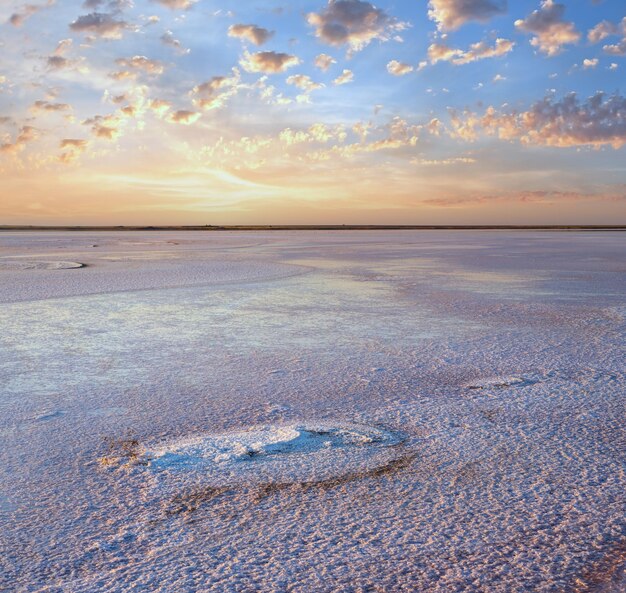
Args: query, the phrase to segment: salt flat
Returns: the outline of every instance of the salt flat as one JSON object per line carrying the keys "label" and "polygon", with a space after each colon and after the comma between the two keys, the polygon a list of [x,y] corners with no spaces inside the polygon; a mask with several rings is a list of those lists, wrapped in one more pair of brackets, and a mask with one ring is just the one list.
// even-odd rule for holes
{"label": "salt flat", "polygon": [[0,590],[22,592],[354,592],[385,591],[553,592],[623,591],[626,560],[626,477],[625,394],[626,237],[621,232],[206,232],[0,233]]}

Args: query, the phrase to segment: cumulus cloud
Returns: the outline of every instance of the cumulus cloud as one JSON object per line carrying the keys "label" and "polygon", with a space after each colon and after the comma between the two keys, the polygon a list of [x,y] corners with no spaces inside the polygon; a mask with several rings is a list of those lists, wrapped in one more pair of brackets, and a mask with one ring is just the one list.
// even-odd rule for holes
{"label": "cumulus cloud", "polygon": [[121,135],[120,120],[118,116],[114,114],[105,116],[97,115],[91,118],[85,119],[82,123],[82,125],[91,126],[91,133],[97,138],[109,140],[115,140]]}
{"label": "cumulus cloud", "polygon": [[268,41],[274,34],[274,32],[258,26],[250,24],[236,24],[229,27],[228,31],[228,35],[235,38],[244,39],[258,46],[262,45]]}
{"label": "cumulus cloud", "polygon": [[223,107],[229,99],[235,95],[239,91],[240,75],[239,69],[234,68],[231,76],[217,76],[213,77],[209,80],[194,87],[191,92],[194,105],[205,110],[210,110]]}
{"label": "cumulus cloud", "polygon": [[621,43],[608,45],[603,46],[603,51],[610,55],[615,55],[622,56],[626,55],[626,38],[619,42]]}
{"label": "cumulus cloud", "polygon": [[0,144],[0,153],[14,154],[23,150],[27,144],[35,140],[38,136],[38,132],[36,128],[26,125],[21,128],[17,136],[13,142],[7,142]]}
{"label": "cumulus cloud", "polygon": [[429,0],[429,17],[437,23],[437,27],[441,30],[455,30],[470,21],[486,22],[492,18],[507,11],[507,0]]}
{"label": "cumulus cloud", "polygon": [[461,65],[484,59],[504,56],[512,50],[515,44],[511,41],[503,38],[498,38],[492,47],[485,41],[478,42],[471,45],[469,49],[465,51],[458,49],[451,48],[445,44],[437,43],[431,44],[428,49],[428,55],[430,62],[434,64],[440,61],[449,61],[456,65]]}
{"label": "cumulus cloud", "polygon": [[610,36],[617,35],[619,31],[618,26],[606,20],[599,23],[588,31],[587,37],[589,42],[593,44],[597,43],[601,41]]}
{"label": "cumulus cloud", "polygon": [[186,110],[179,110],[174,112],[169,116],[168,121],[184,125],[190,125],[196,122],[200,118],[201,114],[197,112]]}
{"label": "cumulus cloud", "polygon": [[610,55],[615,55],[622,56],[626,55],[626,17],[624,17],[621,22],[619,26],[615,25],[612,25],[610,35],[617,35],[621,34],[623,37],[621,41],[615,44],[608,44],[603,46],[603,51]]}
{"label": "cumulus cloud", "polygon": [[314,65],[319,69],[325,72],[329,69],[332,65],[337,63],[336,60],[329,55],[324,53],[317,55],[314,61]]}
{"label": "cumulus cloud", "polygon": [[596,67],[600,61],[596,58],[592,58],[594,59],[584,59],[583,62],[583,68],[586,69],[592,69]]}
{"label": "cumulus cloud", "polygon": [[153,99],[149,105],[149,109],[154,113],[160,118],[163,118],[172,107],[172,103],[168,101],[160,99]]}
{"label": "cumulus cloud", "polygon": [[66,53],[71,49],[73,43],[71,39],[64,39],[58,42],[57,46],[52,54],[46,58],[46,64],[49,70],[53,71],[67,69],[78,65],[82,61],[80,60],[70,59],[66,57]]}
{"label": "cumulus cloud", "polygon": [[337,86],[349,83],[354,80],[354,73],[350,70],[344,69],[341,75],[339,75],[334,81],[333,79],[333,84]]}
{"label": "cumulus cloud", "polygon": [[324,42],[330,45],[339,46],[346,45],[354,52],[362,49],[375,39],[386,41],[407,27],[406,23],[401,22],[390,16],[384,11],[367,2],[360,0],[329,0],[327,7],[318,13],[308,13],[307,18],[308,23],[315,28],[315,35]]}
{"label": "cumulus cloud", "polygon": [[324,84],[314,82],[309,76],[300,74],[290,76],[286,80],[286,84],[292,85],[306,93],[309,93],[313,91],[324,87]]}
{"label": "cumulus cloud", "polygon": [[85,33],[92,36],[110,40],[115,39],[121,39],[125,30],[133,29],[128,23],[122,20],[118,20],[113,14],[96,12],[78,17],[75,21],[70,24],[70,29],[76,32]]}
{"label": "cumulus cloud", "polygon": [[88,146],[88,141],[81,139],[62,139],[60,142],[60,149],[63,151],[59,157],[59,161],[65,164],[68,164],[74,161],[85,151]]}
{"label": "cumulus cloud", "polygon": [[524,144],[556,147],[597,146],[610,145],[617,150],[626,144],[626,99],[617,93],[608,97],[603,93],[599,92],[582,103],[573,92],[558,102],[551,97],[547,97],[531,106],[527,111],[499,111],[493,107],[489,107],[482,116],[468,111],[461,114],[451,111],[452,136],[466,140],[475,140],[481,131],[505,140],[518,140]]}
{"label": "cumulus cloud", "polygon": [[160,62],[156,60],[150,59],[145,56],[137,55],[129,58],[121,58],[116,60],[116,64],[122,68],[124,68],[128,71],[141,71],[150,75],[159,75],[163,73],[164,69],[164,65]]}
{"label": "cumulus cloud", "polygon": [[396,60],[391,60],[387,65],[387,71],[391,74],[395,76],[402,76],[407,74],[413,71],[414,69],[410,64],[402,63]]}
{"label": "cumulus cloud", "polygon": [[241,66],[248,72],[278,73],[283,72],[289,68],[301,63],[298,57],[289,54],[271,51],[264,51],[251,54],[246,51],[240,62]]}
{"label": "cumulus cloud", "polygon": [[558,55],[565,44],[575,44],[580,40],[581,34],[576,30],[573,22],[567,22],[563,20],[566,5],[549,0],[543,0],[539,9],[535,10],[525,19],[519,19],[515,21],[515,25],[519,30],[535,36],[531,39],[531,44],[549,56]]}

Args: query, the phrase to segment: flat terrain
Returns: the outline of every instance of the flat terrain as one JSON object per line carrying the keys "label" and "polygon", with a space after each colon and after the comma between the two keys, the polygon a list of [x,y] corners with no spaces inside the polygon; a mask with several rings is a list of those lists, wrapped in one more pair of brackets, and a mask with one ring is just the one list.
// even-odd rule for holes
{"label": "flat terrain", "polygon": [[338,230],[276,231],[3,231],[0,238],[0,591],[50,593],[149,592],[434,592],[623,592],[626,545],[626,239],[617,232],[363,230],[359,233]]}

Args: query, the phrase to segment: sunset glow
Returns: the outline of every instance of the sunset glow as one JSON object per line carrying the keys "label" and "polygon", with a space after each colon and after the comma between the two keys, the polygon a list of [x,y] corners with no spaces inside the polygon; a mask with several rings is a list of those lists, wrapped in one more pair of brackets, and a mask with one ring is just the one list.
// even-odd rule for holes
{"label": "sunset glow", "polygon": [[235,3],[213,0],[87,0],[82,4],[57,0],[7,1],[0,5],[0,224],[605,224],[626,222],[626,99],[623,88],[626,48],[626,14],[623,1],[485,0],[381,1],[375,4],[361,0],[251,1]]}

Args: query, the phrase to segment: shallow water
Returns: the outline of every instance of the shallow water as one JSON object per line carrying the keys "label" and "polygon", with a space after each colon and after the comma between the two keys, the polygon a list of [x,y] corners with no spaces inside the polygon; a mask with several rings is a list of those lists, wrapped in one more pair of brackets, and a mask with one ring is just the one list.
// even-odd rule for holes
{"label": "shallow water", "polygon": [[[626,542],[626,440],[624,436],[626,240],[620,232],[362,232],[172,233],[0,233],[0,261],[38,262],[36,266],[0,266],[0,591],[143,591],[583,591],[616,588],[613,568]],[[373,434],[403,435],[396,443],[357,444]],[[86,263],[81,269],[64,269],[53,262]]]}

